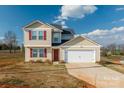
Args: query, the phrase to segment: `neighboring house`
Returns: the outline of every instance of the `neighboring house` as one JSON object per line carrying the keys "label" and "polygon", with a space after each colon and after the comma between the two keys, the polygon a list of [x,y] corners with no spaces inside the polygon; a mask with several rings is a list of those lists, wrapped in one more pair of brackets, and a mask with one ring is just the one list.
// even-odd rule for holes
{"label": "neighboring house", "polygon": [[27,62],[31,60],[38,60],[40,59],[44,61],[44,60],[48,59],[54,61],[60,61],[71,62],[95,62],[100,61],[100,45],[93,41],[85,37],[80,36],[74,37],[75,34],[73,30],[69,29],[64,29],[60,26],[59,25],[51,24],[44,23],[40,21],[34,21],[23,28],[24,32],[24,38],[25,56],[25,61]]}

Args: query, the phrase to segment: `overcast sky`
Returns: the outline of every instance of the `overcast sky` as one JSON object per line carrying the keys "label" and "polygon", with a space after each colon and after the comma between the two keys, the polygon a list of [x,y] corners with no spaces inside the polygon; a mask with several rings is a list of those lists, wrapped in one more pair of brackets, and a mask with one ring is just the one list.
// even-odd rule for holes
{"label": "overcast sky", "polygon": [[22,27],[31,22],[35,20],[40,20],[44,22],[51,23],[57,23],[63,25],[63,27],[69,27],[74,29],[76,33],[77,34],[81,34],[90,38],[97,41],[99,43],[103,45],[109,44],[112,43],[124,43],[124,6],[110,6],[104,5],[106,6],[0,6],[0,39],[3,39],[4,35],[4,33],[8,31],[8,30],[13,31],[17,34],[17,38],[18,38],[20,45],[23,41],[23,34]]}

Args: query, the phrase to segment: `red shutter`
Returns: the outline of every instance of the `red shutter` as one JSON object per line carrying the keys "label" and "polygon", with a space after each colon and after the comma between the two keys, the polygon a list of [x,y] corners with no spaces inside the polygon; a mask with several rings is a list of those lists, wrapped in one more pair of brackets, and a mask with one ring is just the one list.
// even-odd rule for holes
{"label": "red shutter", "polygon": [[44,31],[44,40],[46,40],[46,31]]}
{"label": "red shutter", "polygon": [[47,57],[47,49],[45,47],[44,52],[44,57]]}
{"label": "red shutter", "polygon": [[30,47],[30,57],[32,57],[32,49]]}
{"label": "red shutter", "polygon": [[30,30],[29,32],[29,40],[31,40],[31,39],[32,34]]}

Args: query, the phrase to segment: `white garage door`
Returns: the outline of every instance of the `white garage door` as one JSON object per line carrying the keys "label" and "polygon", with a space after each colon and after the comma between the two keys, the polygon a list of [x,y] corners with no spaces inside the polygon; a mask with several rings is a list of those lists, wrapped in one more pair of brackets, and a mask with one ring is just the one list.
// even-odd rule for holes
{"label": "white garage door", "polygon": [[73,62],[95,62],[95,51],[87,51],[83,50],[77,51],[69,51],[71,50],[65,52],[65,61],[70,63]]}

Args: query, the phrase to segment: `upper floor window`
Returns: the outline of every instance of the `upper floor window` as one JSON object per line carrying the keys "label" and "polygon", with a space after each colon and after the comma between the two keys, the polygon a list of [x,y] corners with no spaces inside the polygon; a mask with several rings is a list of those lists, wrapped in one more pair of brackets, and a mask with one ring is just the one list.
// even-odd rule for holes
{"label": "upper floor window", "polygon": [[43,40],[43,31],[39,31],[39,40]]}
{"label": "upper floor window", "polygon": [[54,32],[53,35],[53,43],[61,43],[61,36],[60,32]]}
{"label": "upper floor window", "polygon": [[36,31],[32,31],[32,40],[36,40],[37,39],[37,35]]}
{"label": "upper floor window", "polygon": [[47,35],[46,31],[29,31],[29,40],[46,40],[46,36],[47,38],[46,33]]}

